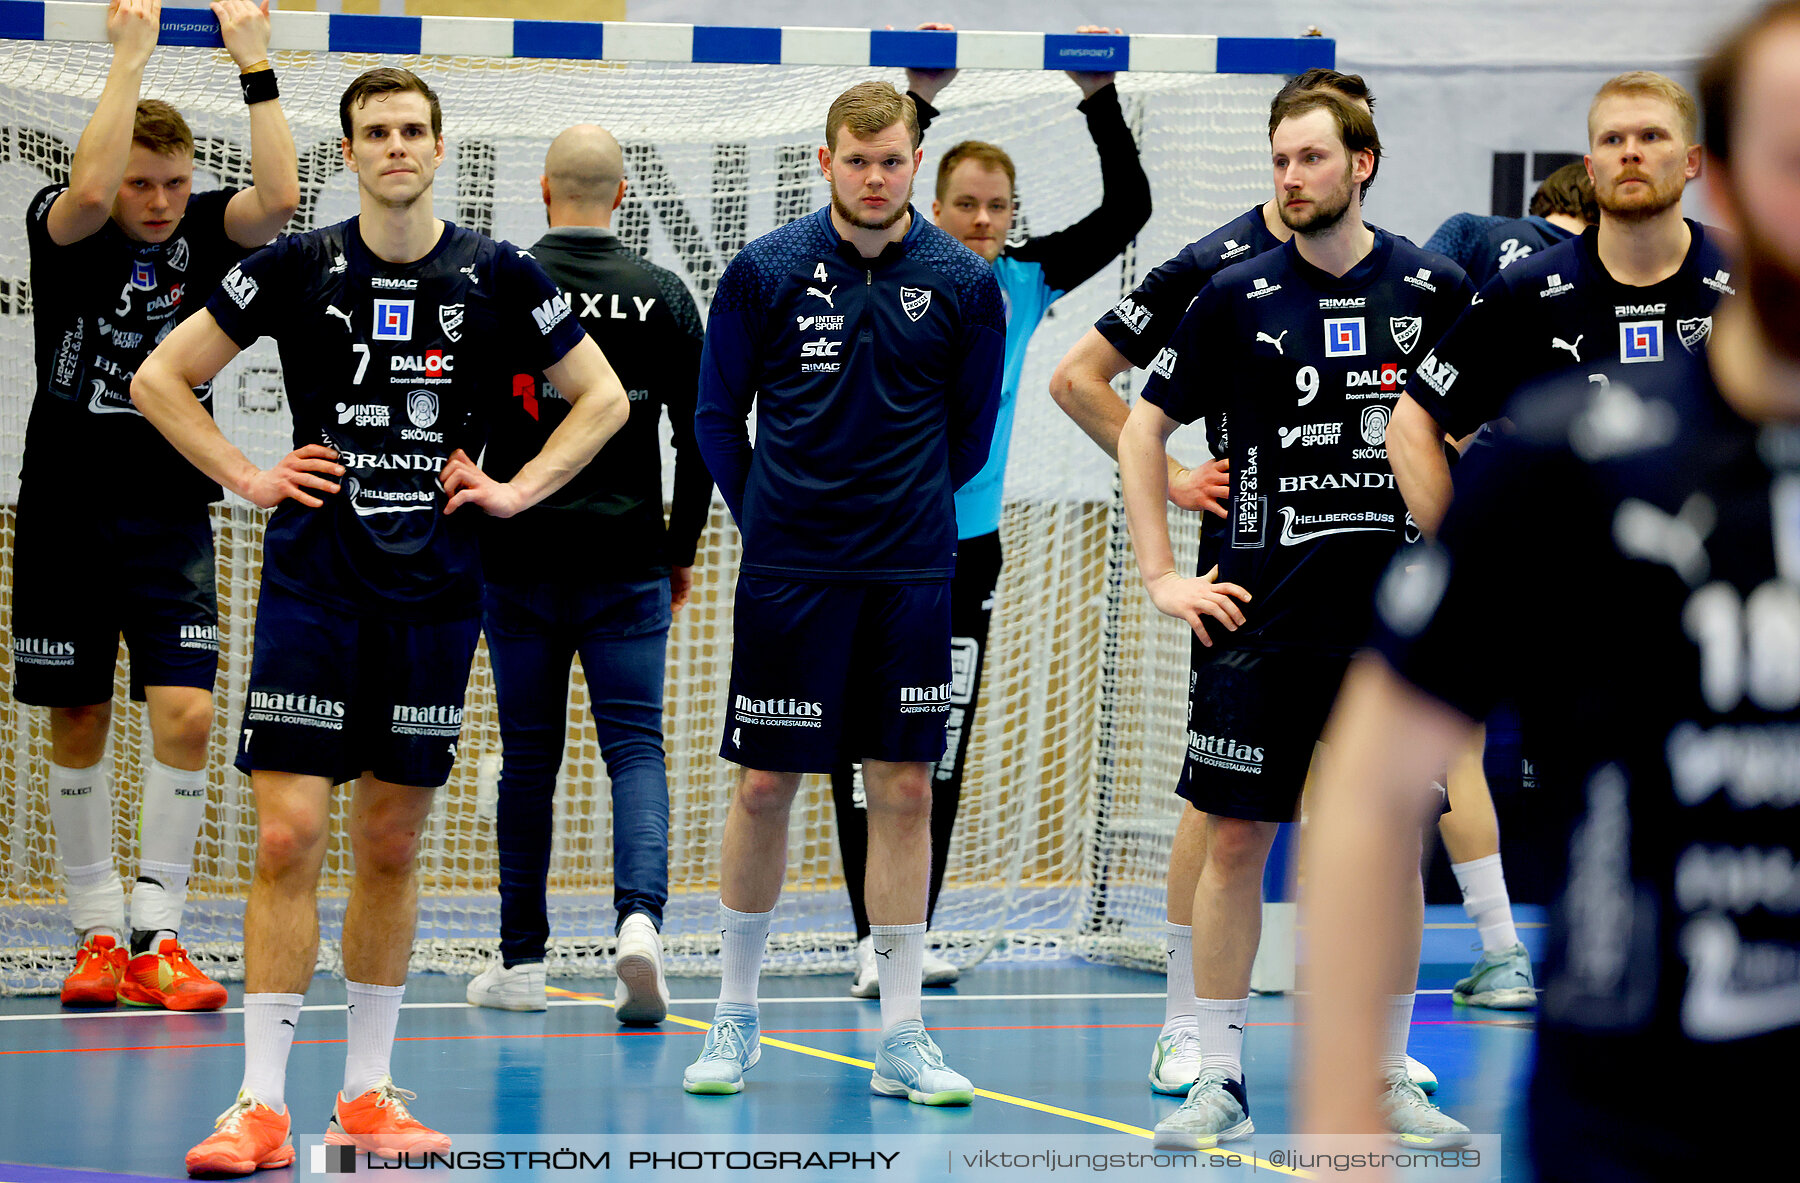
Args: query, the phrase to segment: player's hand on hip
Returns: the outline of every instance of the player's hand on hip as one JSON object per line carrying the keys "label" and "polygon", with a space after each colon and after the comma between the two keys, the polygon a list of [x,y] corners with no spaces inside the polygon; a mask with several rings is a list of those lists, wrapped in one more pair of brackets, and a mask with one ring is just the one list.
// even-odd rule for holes
{"label": "player's hand on hip", "polygon": [[1229,496],[1229,462],[1225,459],[1214,459],[1192,469],[1182,468],[1169,483],[1167,494],[1170,501],[1182,509],[1209,512],[1221,518],[1228,518],[1227,504]]}
{"label": "player's hand on hip", "polygon": [[[1099,90],[1115,81],[1116,74],[1112,71],[1072,71],[1064,71],[1081,89],[1084,100],[1090,97]],[[1081,25],[1074,31],[1078,34],[1122,35],[1122,28],[1091,25]]]}
{"label": "player's hand on hip", "polygon": [[677,612],[685,606],[689,599],[692,586],[693,574],[693,566],[672,566],[670,571],[671,605],[672,612]]}
{"label": "player's hand on hip", "polygon": [[147,62],[158,41],[160,29],[160,0],[112,0],[108,7],[107,20],[107,37],[114,47],[116,58],[141,66]]}
{"label": "player's hand on hip", "polygon": [[1248,603],[1252,596],[1238,584],[1215,582],[1219,571],[1216,565],[1205,577],[1184,578],[1172,570],[1148,585],[1153,604],[1164,614],[1187,622],[1203,645],[1210,647],[1214,643],[1204,623],[1204,617],[1212,617],[1230,632],[1245,624],[1245,616],[1234,599]]}
{"label": "player's hand on hip", "polygon": [[[953,80],[957,73],[956,68],[944,68],[934,69],[907,67],[906,72],[908,90],[918,95],[928,103],[933,103],[937,94]],[[920,31],[939,31],[954,32],[954,26],[941,22],[923,22],[916,27]]]}
{"label": "player's hand on hip", "polygon": [[261,508],[273,508],[285,500],[291,499],[311,508],[321,507],[324,502],[309,489],[330,494],[339,493],[340,485],[334,478],[343,476],[345,468],[337,462],[337,452],[321,444],[309,444],[290,452],[271,468],[259,471],[248,483],[243,496]]}
{"label": "player's hand on hip", "polygon": [[527,507],[524,495],[510,483],[496,481],[485,473],[462,449],[457,448],[440,474],[440,481],[449,497],[444,513],[449,514],[465,504],[472,504],[496,518],[510,518]]}
{"label": "player's hand on hip", "polygon": [[240,69],[267,59],[271,33],[268,2],[256,3],[252,0],[218,0],[210,6],[218,21],[223,43]]}

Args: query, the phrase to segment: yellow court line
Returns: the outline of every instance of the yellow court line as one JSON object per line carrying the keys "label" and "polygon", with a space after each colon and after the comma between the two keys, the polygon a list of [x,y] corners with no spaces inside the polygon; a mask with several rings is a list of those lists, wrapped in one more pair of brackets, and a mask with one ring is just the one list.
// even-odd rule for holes
{"label": "yellow court line", "polygon": [[[975,1094],[988,1099],[1077,1121],[1148,1139],[1155,1137],[1152,1130],[1048,1104],[1031,1099],[975,1088]],[[761,1044],[829,1061],[873,1071],[873,1062],[762,1035]],[[1257,1168],[1305,1179],[1317,1177],[1309,1172],[1272,1163],[1226,1147],[1219,1147],[1191,1153],[1238,1154]],[[612,1007],[612,1001],[601,996],[570,991],[548,986],[547,991],[563,997],[597,1001]],[[702,1031],[710,1030],[710,1024],[670,1013],[665,1021]]]}

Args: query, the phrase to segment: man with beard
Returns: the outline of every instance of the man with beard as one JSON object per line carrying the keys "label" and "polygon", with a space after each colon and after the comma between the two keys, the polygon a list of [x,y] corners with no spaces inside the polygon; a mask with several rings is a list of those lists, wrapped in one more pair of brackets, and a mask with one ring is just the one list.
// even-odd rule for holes
{"label": "man with beard", "polygon": [[[851,87],[830,106],[819,162],[831,185],[831,205],[752,242],[727,266],[711,308],[702,360],[695,432],[703,455],[744,537],[734,611],[732,671],[721,755],[743,768],[730,806],[721,859],[722,980],[719,1001],[702,1053],[683,1075],[689,1093],[735,1094],[760,1054],[756,987],[770,923],[785,873],[789,810],[803,772],[829,772],[841,756],[862,760],[867,803],[868,852],[865,896],[877,958],[883,1029],[871,1089],[930,1105],[969,1105],[971,1082],[949,1069],[919,1017],[930,855],[931,767],[945,752],[951,676],[951,581],[957,557],[953,492],[977,473],[990,455],[1002,372],[1005,321],[999,290],[986,261],[917,214],[909,202],[922,153],[915,106],[889,84],[872,82]],[[745,427],[753,403],[758,417],[754,449]]]}
{"label": "man with beard", "polygon": [[[1279,823],[1293,819],[1317,738],[1352,649],[1366,633],[1366,615],[1345,608],[1362,602],[1404,533],[1405,511],[1377,446],[1410,352],[1445,329],[1469,298],[1468,281],[1453,263],[1362,223],[1362,190],[1374,172],[1381,145],[1370,113],[1329,90],[1294,93],[1270,112],[1271,152],[1282,220],[1295,234],[1285,246],[1219,272],[1196,298],[1128,418],[1118,444],[1127,513],[1144,582],[1158,610],[1188,622],[1194,631],[1186,763],[1176,792],[1207,816],[1204,865],[1193,892],[1193,938],[1201,1069],[1181,1108],[1156,1127],[1157,1146],[1202,1148],[1252,1133],[1242,1061],[1251,967],[1260,935],[1262,871]],[[1166,520],[1165,440],[1180,423],[1223,414],[1231,420],[1233,470],[1228,541],[1213,575],[1185,579],[1175,567]],[[1380,1058],[1390,1127],[1416,1147],[1460,1145],[1469,1130],[1430,1106],[1405,1064],[1423,910],[1415,855],[1410,868],[1416,892],[1405,913],[1414,938],[1410,956],[1391,961],[1389,1038]],[[1231,635],[1215,648],[1205,615]]]}
{"label": "man with beard", "polygon": [[[284,1073],[318,955],[318,885],[330,834],[332,786],[354,780],[346,830],[355,868],[342,926],[342,965],[348,1002],[346,1065],[324,1139],[385,1157],[447,1150],[451,1139],[413,1119],[389,1069],[417,918],[417,853],[434,797],[454,764],[481,598],[476,512],[512,517],[562,487],[627,419],[628,402],[615,374],[572,314],[569,300],[522,250],[434,218],[431,192],[445,152],[438,96],[412,72],[383,67],[360,74],[340,97],[343,164],[357,179],[360,214],[346,222],[282,239],[230,270],[207,307],[179,326],[140,367],[130,393],[144,415],[197,469],[257,506],[275,509],[266,528],[252,661],[236,765],[249,775],[257,813],[255,873],[245,911],[244,1078],[236,1099],[185,1160],[191,1174],[244,1174],[293,1162]],[[267,470],[256,468],[222,433],[192,392],[263,335],[278,341],[296,448]],[[562,423],[506,482],[494,481],[469,459],[482,453],[488,422],[507,404],[516,370],[543,370],[572,405]]]}
{"label": "man with beard", "polygon": [[[1397,941],[1390,865],[1407,854],[1395,837],[1428,805],[1428,777],[1496,701],[1515,696],[1540,742],[1546,829],[1569,856],[1546,962],[1529,1109],[1535,1174],[1546,1181],[1692,1179],[1718,1174],[1716,1125],[1678,1118],[1634,1089],[1581,1088],[1581,1071],[1598,1061],[1623,1079],[1679,1082],[1730,1094],[1732,1128],[1781,1128],[1792,1094],[1772,1086],[1800,1052],[1800,917],[1793,860],[1800,841],[1800,683],[1800,185],[1800,2],[1782,0],[1749,19],[1700,70],[1713,205],[1740,237],[1738,296],[1721,302],[1708,351],[1616,373],[1603,385],[1574,372],[1520,396],[1508,410],[1517,432],[1468,458],[1439,543],[1394,566],[1378,591],[1377,650],[1353,667],[1329,729],[1335,742],[1310,811],[1315,836],[1305,874],[1311,955],[1334,966],[1333,990],[1309,996],[1302,1130],[1335,1134],[1375,1129],[1374,1090],[1363,1066],[1379,1035],[1381,951]],[[1554,572],[1554,601],[1521,629],[1495,626],[1520,615],[1520,572]],[[1553,501],[1553,527],[1534,511]]]}
{"label": "man with beard", "polygon": [[1499,415],[1506,399],[1524,383],[1559,369],[1580,367],[1601,382],[1630,368],[1701,351],[1711,330],[1713,306],[1731,289],[1729,263],[1704,226],[1682,217],[1681,198],[1686,182],[1700,173],[1694,100],[1679,84],[1659,74],[1639,70],[1617,76],[1601,86],[1590,105],[1588,170],[1593,180],[1600,223],[1573,239],[1500,271],[1423,362],[1394,410],[1387,443],[1394,472],[1415,520],[1426,533],[1434,533],[1451,498],[1450,468],[1441,443],[1445,434],[1460,440]]}

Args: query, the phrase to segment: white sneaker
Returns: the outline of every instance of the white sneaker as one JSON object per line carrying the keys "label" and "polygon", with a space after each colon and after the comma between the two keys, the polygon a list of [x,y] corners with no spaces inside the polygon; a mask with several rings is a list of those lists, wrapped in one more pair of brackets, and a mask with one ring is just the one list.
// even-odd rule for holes
{"label": "white sneaker", "polygon": [[936,954],[928,945],[923,953],[922,968],[922,986],[939,987],[952,985],[959,979],[960,971],[957,966]]}
{"label": "white sneaker", "polygon": [[1422,1091],[1428,1095],[1435,1094],[1438,1088],[1438,1079],[1429,1067],[1409,1055],[1405,1060],[1409,1079],[1420,1087]]}
{"label": "white sneaker", "polygon": [[859,998],[879,998],[880,988],[872,936],[860,938],[856,947],[856,959],[857,965],[850,991],[851,996]]}
{"label": "white sneaker", "polygon": [[544,963],[540,961],[508,968],[497,962],[471,980],[467,988],[466,997],[469,1004],[483,1007],[530,1012],[547,1010],[547,998]]}
{"label": "white sneaker", "polygon": [[1202,1058],[1196,1021],[1190,1020],[1164,1026],[1155,1043],[1149,1081],[1154,1092],[1185,1097],[1199,1077]]}
{"label": "white sneaker", "polygon": [[660,1024],[667,1016],[670,998],[663,971],[663,950],[660,935],[647,915],[635,911],[625,919],[619,933],[615,965],[617,983],[614,996],[616,1017],[623,1025],[646,1026]]}

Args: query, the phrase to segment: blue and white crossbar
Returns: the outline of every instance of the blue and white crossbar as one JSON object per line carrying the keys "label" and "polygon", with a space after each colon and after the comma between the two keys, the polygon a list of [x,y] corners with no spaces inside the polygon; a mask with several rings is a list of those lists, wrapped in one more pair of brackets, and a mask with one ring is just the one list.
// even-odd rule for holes
{"label": "blue and white crossbar", "polygon": [[[1292,74],[1335,64],[1335,40],[1324,38],[1255,38],[1149,34],[1124,35],[727,26],[632,22],[583,22],[277,11],[272,14],[271,49],[364,53],[631,61],[877,67],[1031,69],[1203,73]],[[0,0],[0,39],[105,43],[105,4],[43,0]],[[160,44],[219,48],[217,24],[208,9],[163,8]]]}

